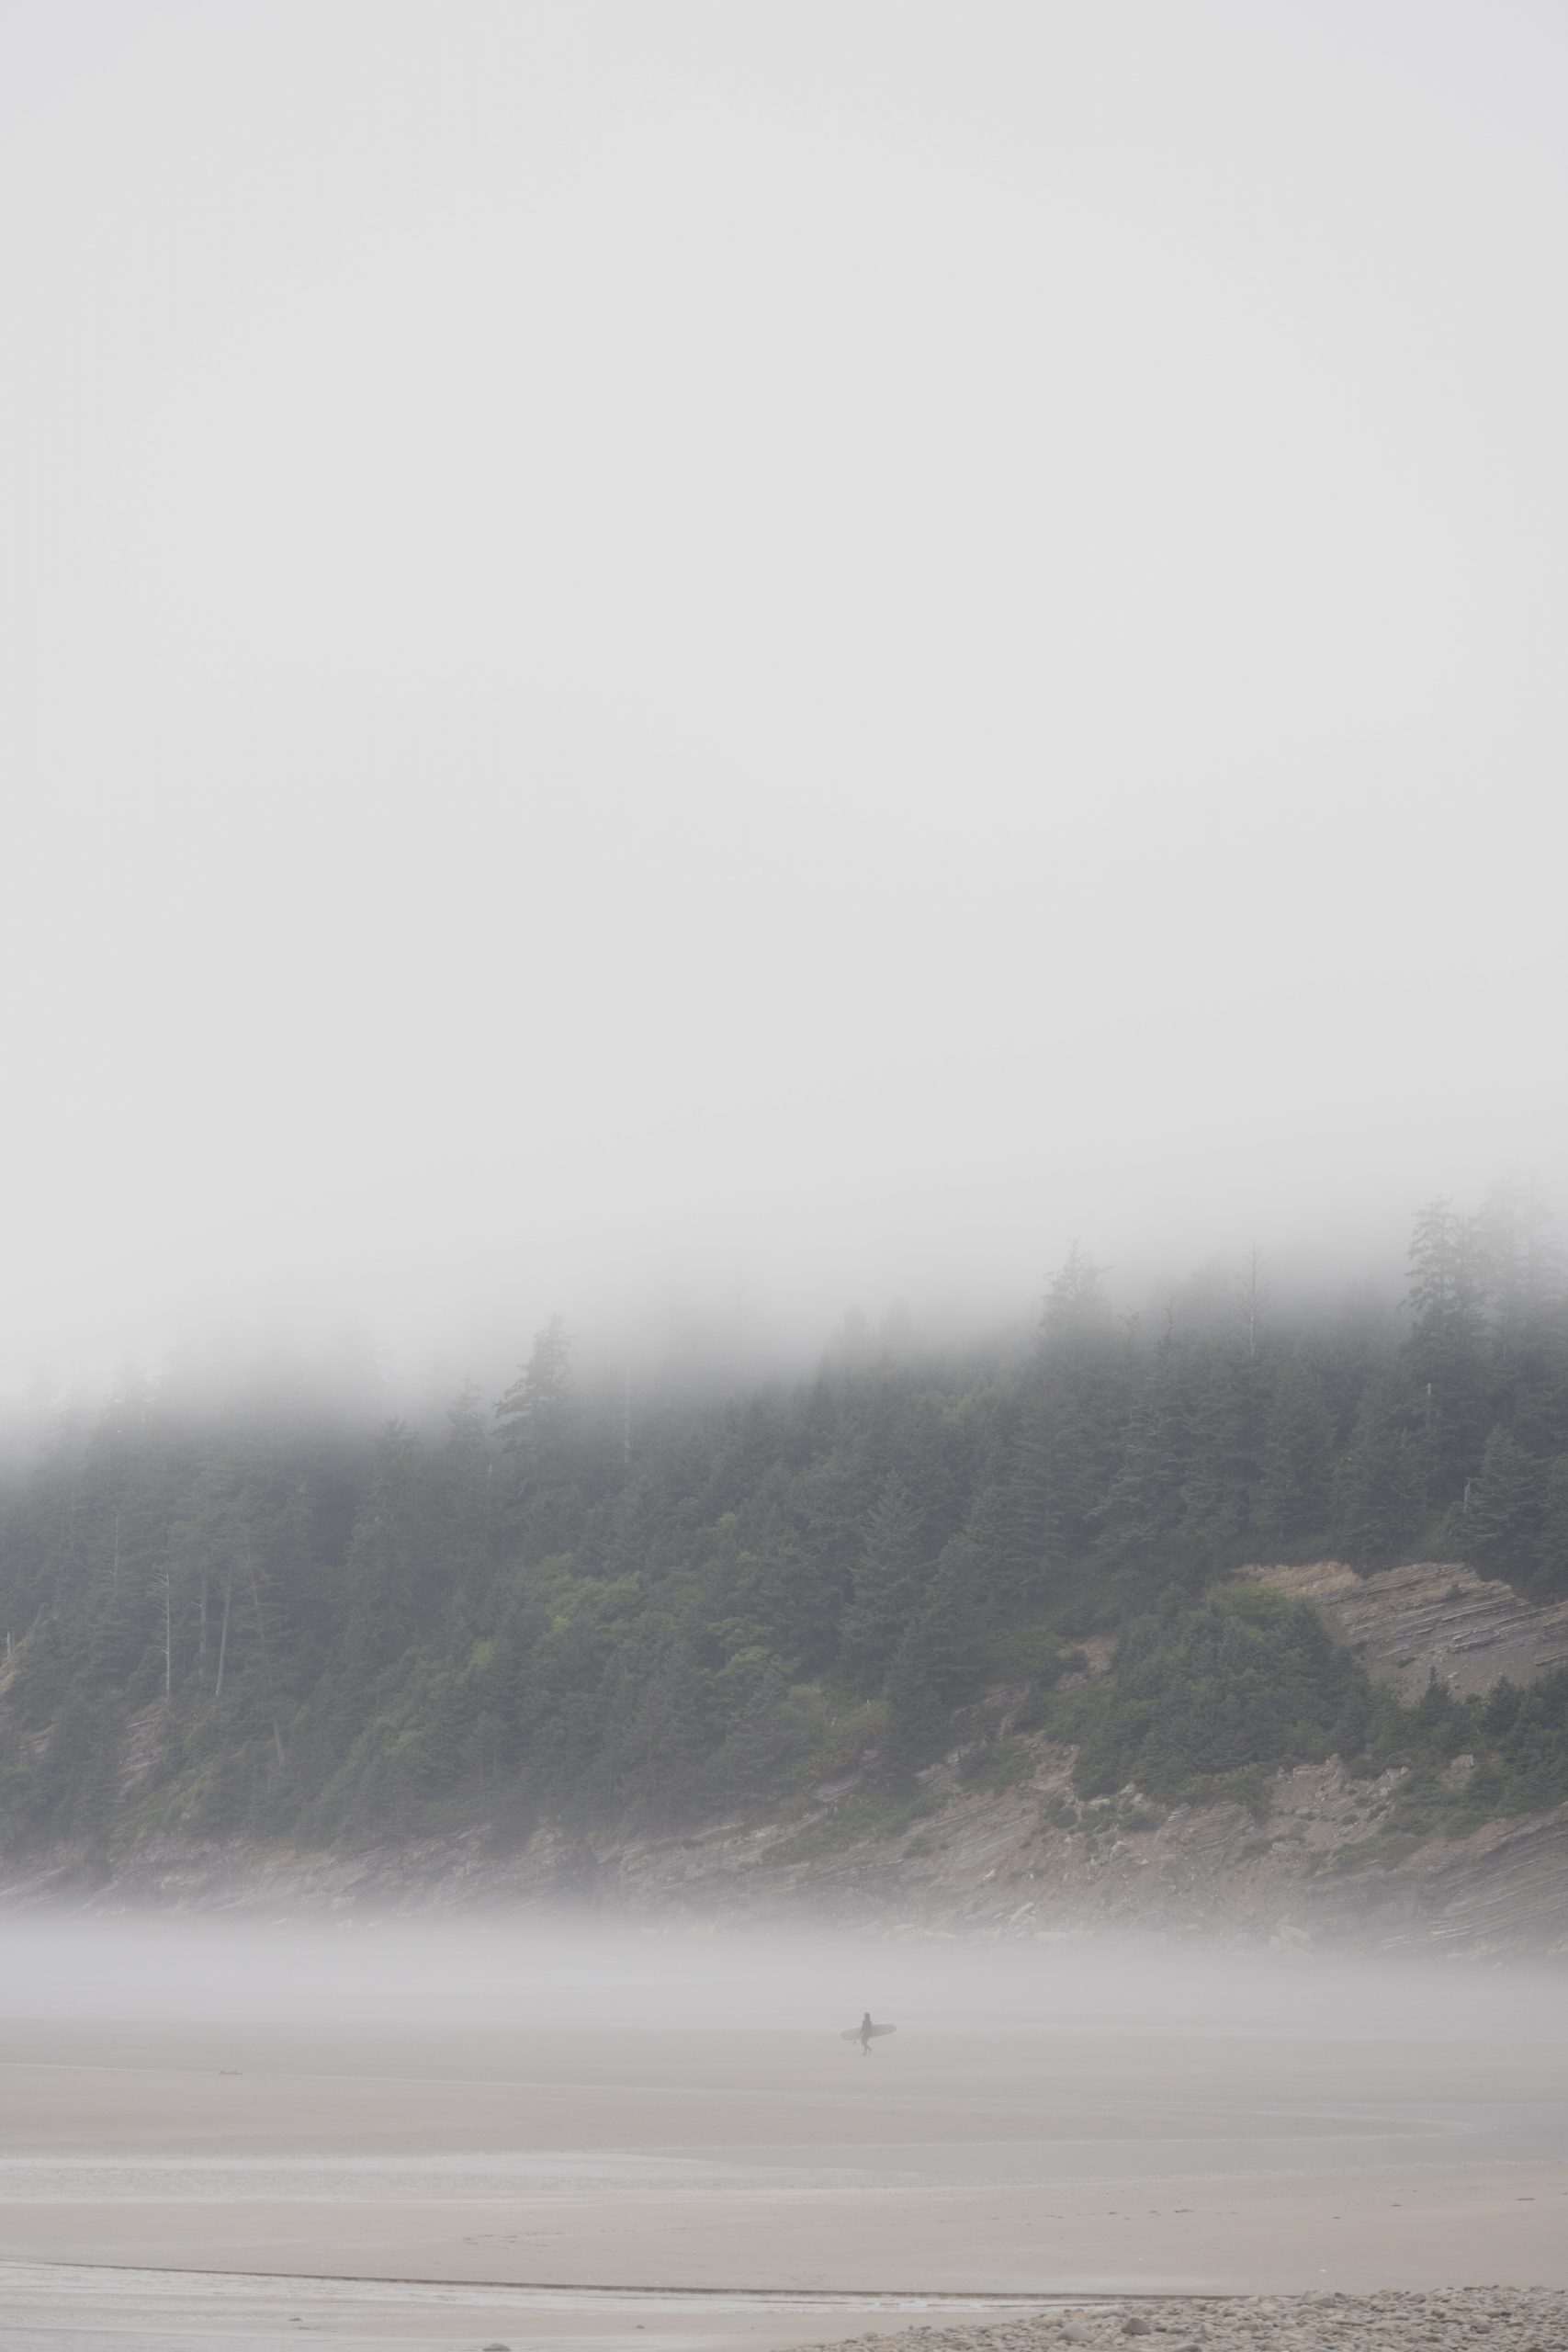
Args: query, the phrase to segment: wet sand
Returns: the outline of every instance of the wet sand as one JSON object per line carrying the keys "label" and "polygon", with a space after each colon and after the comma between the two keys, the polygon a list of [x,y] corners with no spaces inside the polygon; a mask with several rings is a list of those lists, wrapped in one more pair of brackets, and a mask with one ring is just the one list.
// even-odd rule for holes
{"label": "wet sand", "polygon": [[[39,2329],[92,2327],[94,2344],[218,2343],[262,2346],[312,2332],[367,2343],[784,2344],[911,2324],[896,2300],[938,2293],[963,2299],[948,2315],[985,2318],[988,2296],[1426,2288],[1496,2279],[1568,2287],[1568,2040],[1207,2029],[967,2032],[913,2019],[866,2060],[830,2031],[468,2028],[10,2018],[0,2025],[0,2346],[24,2352]],[[310,2281],[430,2281],[419,2290],[311,2286]],[[777,2290],[825,2300],[786,2307],[745,2299]],[[43,2269],[39,2266],[111,2266],[137,2278]],[[874,2312],[834,2294],[894,2298]]]}
{"label": "wet sand", "polygon": [[824,2332],[852,2326],[884,2335],[913,2327],[975,2325],[1063,2311],[1108,2314],[1112,2307],[1093,2302],[1005,2304],[994,2299],[792,2297],[566,2290],[382,2280],[329,2280],[310,2277],[0,2263],[0,2345],[14,2352],[189,2352],[193,2342],[233,2352],[264,2352],[304,2339],[449,2352],[491,2341],[581,2347],[581,2352],[682,2352],[682,2347],[765,2347],[818,2342]]}

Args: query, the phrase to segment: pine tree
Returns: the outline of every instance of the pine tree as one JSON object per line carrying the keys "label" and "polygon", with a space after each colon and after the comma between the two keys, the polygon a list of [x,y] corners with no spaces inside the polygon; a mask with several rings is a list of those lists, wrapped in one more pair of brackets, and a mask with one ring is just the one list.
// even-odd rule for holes
{"label": "pine tree", "polygon": [[1051,1279],[1042,1310],[1036,1350],[1038,1361],[1069,1376],[1103,1357],[1112,1336],[1111,1314],[1103,1285],[1105,1272],[1075,1242],[1061,1268]]}
{"label": "pine tree", "polygon": [[1259,1360],[1234,1336],[1201,1347],[1194,1360],[1190,1412],[1190,1457],[1182,1491],[1181,1539],[1189,1554],[1208,1566],[1225,1567],[1237,1566],[1248,1548],[1253,1494],[1261,1447],[1265,1374]]}
{"label": "pine tree", "polygon": [[1541,1504],[1540,1469],[1506,1430],[1498,1426],[1489,1435],[1479,1475],[1467,1492],[1462,1519],[1464,1553],[1467,1562],[1483,1573],[1517,1580],[1528,1579],[1534,1562]]}
{"label": "pine tree", "polygon": [[973,1560],[976,1607],[986,1624],[1010,1623],[1020,1611],[1027,1587],[1025,1545],[1017,1497],[1005,1459],[991,1463],[977,1484],[964,1530]]}
{"label": "pine tree", "polygon": [[560,1451],[568,1439],[576,1410],[570,1370],[570,1343],[563,1319],[558,1315],[551,1317],[536,1337],[527,1363],[496,1406],[494,1417],[503,1448],[536,1460]]}
{"label": "pine tree", "polygon": [[1045,1600],[1074,1564],[1088,1557],[1097,1532],[1097,1513],[1111,1483],[1130,1378],[1103,1292],[1103,1272],[1076,1245],[1048,1287],[1036,1340],[1033,1368],[1021,1408],[1010,1477],[1015,1533],[1019,1607],[1029,1611]]}
{"label": "pine tree", "polygon": [[944,1546],[922,1605],[901,1639],[888,1673],[889,1727],[886,1752],[890,1768],[900,1772],[922,1761],[939,1747],[954,1707],[972,1696],[985,1677],[986,1658],[981,1611],[976,1605],[976,1563],[972,1540],[960,1534]]}
{"label": "pine tree", "polygon": [[1562,1254],[1555,1238],[1552,1216],[1537,1187],[1513,1182],[1494,1189],[1477,1224],[1492,1316],[1492,1368],[1497,1419],[1530,1454],[1549,1454],[1568,1441],[1568,1299],[1565,1295]]}
{"label": "pine tree", "polygon": [[1332,1418],[1317,1374],[1297,1351],[1280,1363],[1269,1401],[1254,1512],[1254,1527],[1260,1546],[1275,1557],[1296,1556],[1326,1540],[1332,1520],[1335,1436]]}
{"label": "pine tree", "polygon": [[1174,1345],[1168,1335],[1157,1343],[1136,1387],[1115,1473],[1106,1497],[1097,1511],[1098,1548],[1110,1566],[1128,1567],[1145,1577],[1175,1565],[1179,1555],[1176,1532],[1180,1521],[1190,1440]]}
{"label": "pine tree", "polygon": [[894,1653],[919,1607],[929,1566],[919,1510],[907,1481],[896,1471],[887,1477],[867,1525],[842,1628],[843,1668],[855,1687],[871,1693],[880,1688]]}
{"label": "pine tree", "polygon": [[1568,1595],[1568,1453],[1562,1453],[1544,1465],[1541,1481],[1541,1505],[1539,1532],[1532,1565],[1534,1585],[1546,1596]]}
{"label": "pine tree", "polygon": [[1407,1363],[1422,1404],[1430,1502],[1457,1500],[1477,1464],[1489,1416],[1484,1253],[1478,1220],[1457,1215],[1447,1199],[1438,1199],[1417,1213],[1409,1257]]}
{"label": "pine tree", "polygon": [[509,1522],[536,1557],[570,1549],[583,1500],[578,1476],[584,1466],[580,1408],[570,1371],[570,1343],[562,1317],[554,1315],[536,1336],[526,1365],[495,1407],[496,1426],[510,1474],[506,1501]]}
{"label": "pine tree", "polygon": [[1086,1398],[1065,1373],[1052,1370],[1036,1385],[1025,1407],[1016,1440],[1011,1481],[1018,1563],[1017,1606],[1027,1612],[1048,1599],[1073,1564],[1089,1554],[1094,1532],[1094,1516],[1109,1476],[1097,1475],[1104,1436],[1089,1420]]}
{"label": "pine tree", "polygon": [[[418,1638],[420,1621],[419,1577],[425,1551],[419,1441],[403,1422],[394,1419],[385,1424],[377,1440],[368,1491],[355,1521],[346,1559],[344,1581],[347,1607],[344,1645],[347,1662],[361,1679],[373,1676],[400,1657]],[[226,1589],[225,1618],[227,1623],[231,1595]]]}
{"label": "pine tree", "polygon": [[1335,1541],[1350,1563],[1364,1572],[1389,1565],[1416,1539],[1425,1521],[1428,1468],[1426,1446],[1418,1425],[1419,1407],[1385,1382],[1373,1385],[1364,1398],[1336,1481]]}

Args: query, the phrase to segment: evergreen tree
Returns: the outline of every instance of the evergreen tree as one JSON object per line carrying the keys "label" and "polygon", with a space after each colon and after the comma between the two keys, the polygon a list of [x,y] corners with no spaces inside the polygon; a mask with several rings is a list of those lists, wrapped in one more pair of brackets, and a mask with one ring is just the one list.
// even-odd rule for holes
{"label": "evergreen tree", "polygon": [[496,1406],[494,1416],[502,1445],[509,1452],[520,1453],[536,1462],[564,1451],[575,1417],[575,1401],[570,1368],[570,1344],[562,1317],[554,1315],[536,1336],[527,1363]]}
{"label": "evergreen tree", "polygon": [[1254,1511],[1254,1529],[1260,1549],[1273,1558],[1295,1557],[1325,1541],[1332,1521],[1335,1453],[1333,1419],[1319,1378],[1300,1352],[1292,1350],[1280,1363],[1269,1400]]}
{"label": "evergreen tree", "polygon": [[845,1671],[856,1688],[869,1692],[880,1689],[889,1663],[917,1610],[930,1565],[918,1506],[906,1479],[896,1471],[887,1476],[867,1525],[843,1626],[842,1655]]}
{"label": "evergreen tree", "polygon": [[1005,1458],[988,1463],[977,1481],[964,1530],[973,1563],[976,1609],[981,1620],[989,1626],[1010,1622],[1018,1614],[1027,1585],[1025,1543],[1018,1500]]}
{"label": "evergreen tree", "polygon": [[1190,1454],[1190,1434],[1178,1361],[1168,1334],[1158,1342],[1136,1385],[1116,1469],[1105,1498],[1096,1512],[1099,1549],[1109,1565],[1129,1568],[1145,1579],[1177,1567],[1181,1556],[1177,1539]]}
{"label": "evergreen tree", "polygon": [[554,1315],[536,1336],[527,1363],[495,1408],[497,1432],[511,1472],[507,1498],[511,1524],[536,1555],[570,1548],[583,1499],[575,1484],[583,1467],[580,1446],[583,1424],[570,1369],[570,1343],[562,1317]]}
{"label": "evergreen tree", "polygon": [[1335,1537],[1347,1560],[1366,1572],[1393,1563],[1414,1541],[1424,1524],[1429,1466],[1418,1405],[1386,1383],[1378,1383],[1366,1393],[1336,1481]]}
{"label": "evergreen tree", "polygon": [[1532,1568],[1532,1582],[1547,1596],[1568,1595],[1568,1452],[1555,1456],[1544,1466],[1540,1529]]}
{"label": "evergreen tree", "polygon": [[1479,1475],[1467,1492],[1461,1523],[1464,1555],[1469,1564],[1486,1575],[1528,1578],[1534,1560],[1541,1502],[1540,1468],[1511,1436],[1499,1426],[1488,1438]]}
{"label": "evergreen tree", "polygon": [[1051,1278],[1042,1309],[1036,1351],[1039,1362],[1069,1378],[1101,1363],[1112,1338],[1112,1321],[1104,1286],[1105,1269],[1099,1266],[1075,1243],[1063,1264]]}
{"label": "evergreen tree", "polygon": [[980,1612],[976,1606],[977,1566],[972,1539],[962,1534],[951,1540],[941,1555],[923,1602],[901,1639],[888,1673],[889,1726],[886,1758],[895,1770],[905,1770],[928,1758],[940,1745],[955,1707],[974,1695],[984,1680],[987,1660]]}
{"label": "evergreen tree", "polygon": [[1536,1187],[1517,1183],[1496,1187],[1488,1198],[1479,1221],[1481,1248],[1492,1312],[1492,1379],[1498,1419],[1532,1455],[1551,1453],[1568,1438],[1568,1299],[1565,1295],[1562,1262],[1551,1216]]}
{"label": "evergreen tree", "polygon": [[[355,1673],[366,1681],[409,1650],[418,1641],[422,1619],[421,1568],[426,1552],[421,1451],[417,1438],[403,1421],[394,1419],[385,1425],[377,1439],[367,1497],[354,1522],[345,1566],[345,1656]],[[238,1539],[243,1601],[244,1539]],[[224,1609],[231,1606],[232,1569]]]}
{"label": "evergreen tree", "polygon": [[1438,1199],[1417,1213],[1409,1258],[1407,1362],[1414,1388],[1422,1399],[1424,1451],[1431,1502],[1457,1500],[1478,1460],[1489,1414],[1485,1292],[1485,1253],[1478,1221],[1457,1214],[1447,1199]]}
{"label": "evergreen tree", "polygon": [[1262,1364],[1239,1336],[1206,1344],[1197,1352],[1190,1389],[1188,1467],[1182,1488],[1181,1538],[1189,1553],[1210,1567],[1237,1566],[1247,1554],[1262,1441],[1265,1376]]}
{"label": "evergreen tree", "polygon": [[1121,1422],[1132,1382],[1103,1291],[1103,1271],[1076,1246],[1048,1286],[1036,1340],[1033,1367],[1020,1409],[1010,1480],[1018,1585],[1014,1604],[1027,1612],[1045,1603],[1075,1563],[1087,1557],[1094,1543],[1098,1514],[1114,1474]]}

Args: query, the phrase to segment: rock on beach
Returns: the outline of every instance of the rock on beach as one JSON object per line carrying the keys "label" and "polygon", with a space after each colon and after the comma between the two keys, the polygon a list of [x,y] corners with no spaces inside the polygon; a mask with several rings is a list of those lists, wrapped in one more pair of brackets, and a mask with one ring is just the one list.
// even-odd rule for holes
{"label": "rock on beach", "polygon": [[923,2326],[860,2336],[847,2343],[812,2347],[810,2352],[1068,2352],[1068,2347],[1120,2352],[1134,2344],[1152,2352],[1568,2352],[1568,2290],[1484,2287],[1414,2292],[1389,2290],[1369,2295],[1318,2293],[1304,2296],[1113,2299],[1037,2312],[989,2326]]}

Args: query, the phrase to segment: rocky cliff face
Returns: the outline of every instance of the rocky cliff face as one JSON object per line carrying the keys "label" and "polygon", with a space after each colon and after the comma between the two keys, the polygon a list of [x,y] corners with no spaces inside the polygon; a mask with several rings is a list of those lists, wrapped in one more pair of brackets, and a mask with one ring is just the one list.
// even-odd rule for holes
{"label": "rocky cliff face", "polygon": [[1359,1656],[1370,1675],[1394,1685],[1405,1700],[1417,1698],[1433,1672],[1461,1695],[1483,1692],[1503,1678],[1522,1684],[1568,1660],[1568,1601],[1540,1607],[1522,1599],[1506,1584],[1481,1578],[1468,1568],[1442,1563],[1398,1566],[1364,1578],[1341,1563],[1326,1562],[1305,1566],[1249,1568],[1245,1573],[1317,1607],[1337,1636]]}
{"label": "rocky cliff face", "polygon": [[[1364,1850],[1386,1814],[1397,1776],[1356,1783],[1336,1761],[1278,1775],[1264,1820],[1235,1805],[1179,1808],[1157,1823],[1133,1800],[1103,1800],[1066,1819],[1070,1754],[1038,1744],[1030,1777],[999,1794],[938,1787],[939,1808],[909,1832],[856,1837],[803,1854],[800,1823],[719,1824],[696,1836],[588,1842],[541,1829],[519,1855],[495,1857],[480,1831],[344,1858],[273,1853],[226,1846],[145,1848],[103,1883],[62,1865],[0,1887],[0,1903],[30,1905],[62,1899],[99,1910],[150,1906],[373,1918],[477,1906],[576,1906],[692,1920],[755,1920],[807,1915],[883,1935],[1048,1941],[1103,1929],[1345,1950],[1568,1957],[1568,1809],[1488,1826],[1461,1841],[1434,1840],[1394,1861]],[[832,1830],[826,1805],[807,1817],[807,1831]]]}
{"label": "rocky cliff face", "polygon": [[[1568,1958],[1568,1806],[1404,1851],[1379,1842],[1401,1775],[1354,1781],[1336,1760],[1276,1775],[1261,1818],[1237,1804],[1179,1807],[1161,1817],[1133,1791],[1080,1804],[1071,1792],[1072,1752],[1036,1736],[1018,1740],[1019,1777],[1001,1791],[968,1786],[960,1755],[924,1776],[925,1814],[899,1827],[854,1828],[861,1792],[852,1781],[821,1789],[786,1821],[717,1824],[694,1836],[588,1840],[541,1828],[520,1852],[500,1856],[484,1830],[344,1858],[166,1844],[143,1846],[106,1883],[89,1883],[65,1864],[0,1887],[0,1904],[72,1899],[105,1909],[147,1905],[372,1917],[475,1905],[575,1905],[694,1919],[755,1919],[807,1914],[884,1935],[1047,1941],[1100,1929],[1349,1950],[1433,1951],[1471,1957],[1525,1953]],[[1364,1580],[1335,1564],[1252,1572],[1313,1600],[1373,1671],[1416,1693],[1434,1668],[1463,1690],[1484,1690],[1505,1673],[1523,1682],[1568,1654],[1568,1610],[1533,1610],[1507,1589],[1446,1565],[1397,1569]],[[991,1710],[1003,1728],[1017,1694],[997,1691]]]}

